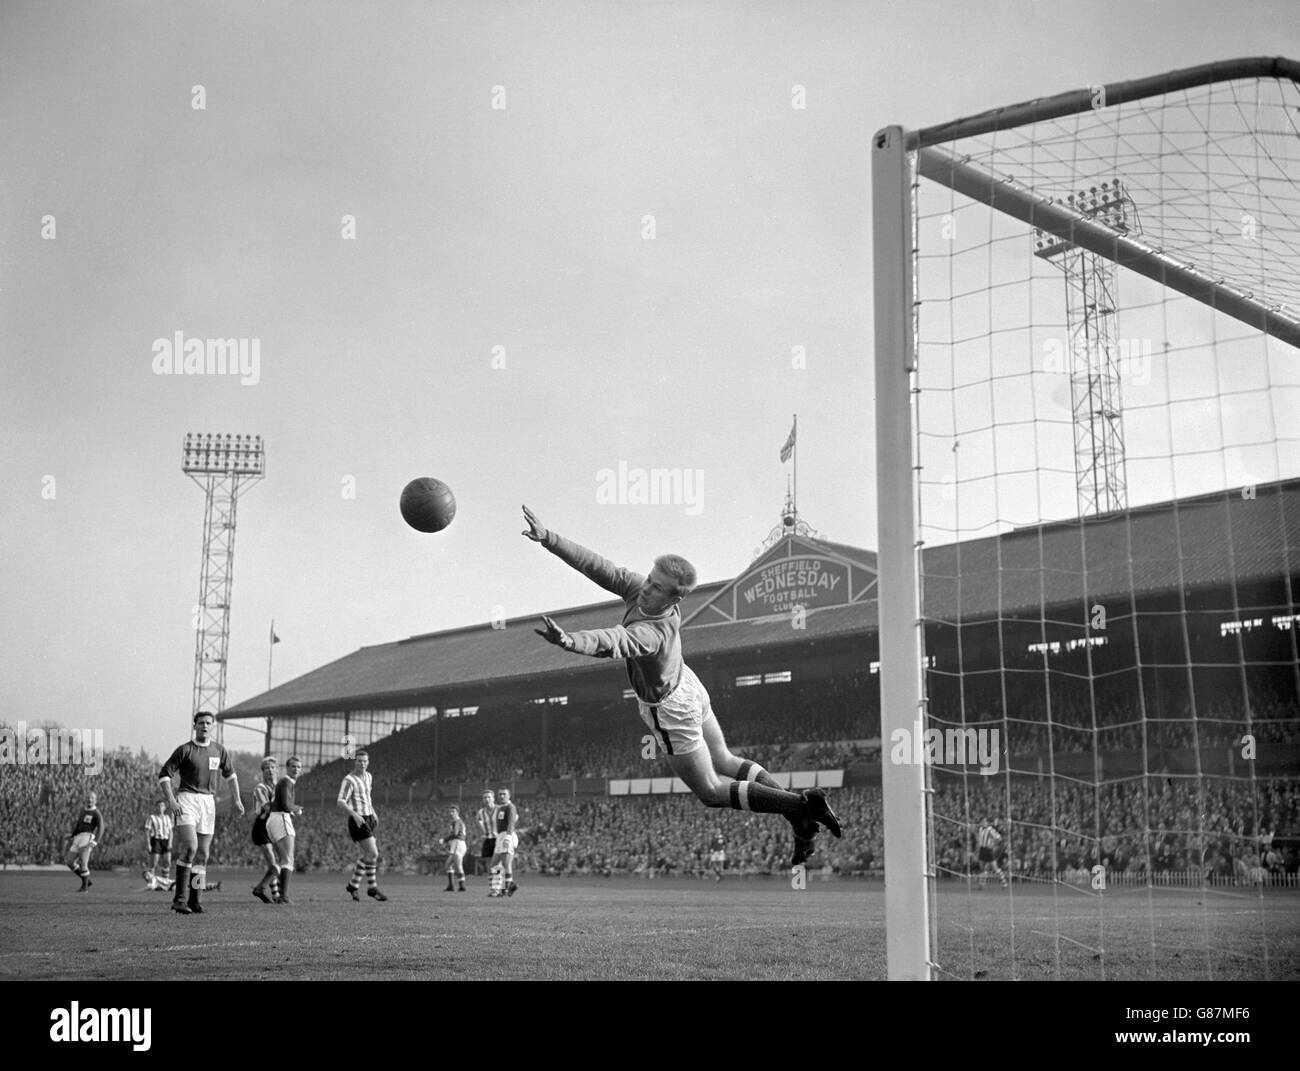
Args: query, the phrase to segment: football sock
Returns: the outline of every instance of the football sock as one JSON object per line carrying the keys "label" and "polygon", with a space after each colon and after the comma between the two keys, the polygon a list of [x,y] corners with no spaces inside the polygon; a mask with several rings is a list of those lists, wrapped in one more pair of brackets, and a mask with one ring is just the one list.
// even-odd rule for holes
{"label": "football sock", "polygon": [[736,775],[736,780],[743,781],[755,782],[766,787],[780,789],[778,782],[758,763],[743,759]]}
{"label": "football sock", "polygon": [[368,888],[375,888],[377,884],[377,861],[375,862],[366,862],[364,865],[364,872]]}
{"label": "football sock", "polygon": [[[766,787],[780,790],[780,784],[759,764],[750,760],[742,760],[735,779],[739,781],[746,781]],[[804,820],[797,815],[783,812],[787,819],[797,832]]]}
{"label": "football sock", "polygon": [[805,820],[808,816],[807,802],[799,794],[746,781],[733,781],[729,786],[729,806],[734,809],[763,813],[776,813]]}
{"label": "football sock", "polygon": [[349,888],[356,889],[359,887],[365,873],[366,865],[365,861],[359,859],[355,865],[352,876],[348,884]]}
{"label": "football sock", "polygon": [[176,866],[176,872],[174,888],[174,900],[178,901],[182,900],[184,892],[189,886],[189,882],[190,866],[178,863]]}
{"label": "football sock", "polygon": [[206,868],[202,866],[193,866],[191,870],[191,874],[189,882],[189,891],[188,904],[192,907],[200,903],[200,895],[206,884]]}
{"label": "football sock", "polygon": [[278,898],[283,898],[287,897],[290,877],[294,871],[290,864],[280,868],[279,875],[279,894]]}

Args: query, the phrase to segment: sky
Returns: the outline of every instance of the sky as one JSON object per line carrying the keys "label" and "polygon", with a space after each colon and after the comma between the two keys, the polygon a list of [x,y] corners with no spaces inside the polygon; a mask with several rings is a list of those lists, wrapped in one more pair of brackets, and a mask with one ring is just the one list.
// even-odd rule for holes
{"label": "sky", "polygon": [[[372,643],[598,600],[604,594],[520,537],[525,502],[550,526],[640,571],[665,550],[686,554],[706,581],[737,576],[778,518],[791,467],[777,457],[797,412],[800,515],[830,540],[876,546],[871,360],[870,135],[890,123],[917,127],[1069,89],[1242,55],[1300,55],[1292,3],[1004,2],[700,3],[12,2],[0,6],[0,471],[6,553],[0,561],[0,720],[103,729],[105,744],[165,753],[188,734],[204,495],[179,469],[186,432],[259,433],[267,446],[266,476],[239,500],[226,705],[266,689],[269,623],[276,621],[276,684]],[[154,342],[184,336],[258,340],[255,376],[157,375]],[[607,500],[600,472],[620,467],[692,473],[693,501],[655,505]],[[396,510],[401,487],[418,475],[444,479],[458,497],[455,523],[435,536],[407,529]]]}

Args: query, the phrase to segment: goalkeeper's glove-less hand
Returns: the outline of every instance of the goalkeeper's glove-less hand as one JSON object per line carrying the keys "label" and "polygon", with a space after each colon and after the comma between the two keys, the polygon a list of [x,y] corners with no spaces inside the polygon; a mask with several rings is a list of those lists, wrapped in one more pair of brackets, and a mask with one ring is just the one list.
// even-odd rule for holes
{"label": "goalkeeper's glove-less hand", "polygon": [[574,650],[574,640],[566,633],[549,617],[543,616],[542,620],[546,628],[533,630],[548,642],[558,646],[567,651]]}

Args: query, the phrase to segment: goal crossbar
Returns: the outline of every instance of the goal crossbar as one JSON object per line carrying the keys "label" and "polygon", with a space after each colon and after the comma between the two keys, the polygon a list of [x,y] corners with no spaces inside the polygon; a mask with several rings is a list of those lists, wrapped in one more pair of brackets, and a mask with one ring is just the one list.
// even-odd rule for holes
{"label": "goal crossbar", "polygon": [[999,177],[934,145],[918,151],[918,169],[921,175],[1014,218],[1099,255],[1107,260],[1177,291],[1235,319],[1300,349],[1300,318],[1280,306],[1261,302],[1250,292],[1208,274],[1126,234],[1122,234],[1053,199],[1041,196],[1009,177]]}

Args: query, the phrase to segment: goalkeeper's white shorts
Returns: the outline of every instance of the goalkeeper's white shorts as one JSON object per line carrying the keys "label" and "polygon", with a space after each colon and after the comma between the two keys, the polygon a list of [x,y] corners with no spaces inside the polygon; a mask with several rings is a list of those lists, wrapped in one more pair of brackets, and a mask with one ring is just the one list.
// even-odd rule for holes
{"label": "goalkeeper's white shorts", "polygon": [[702,726],[712,714],[711,702],[706,688],[689,666],[684,665],[678,686],[657,704],[649,704],[638,698],[639,713],[646,726],[654,731],[657,743],[669,755],[684,755],[692,753],[704,745]]}
{"label": "goalkeeper's white shorts", "polygon": [[500,832],[496,834],[495,854],[499,854],[514,855],[518,841],[518,833]]}

